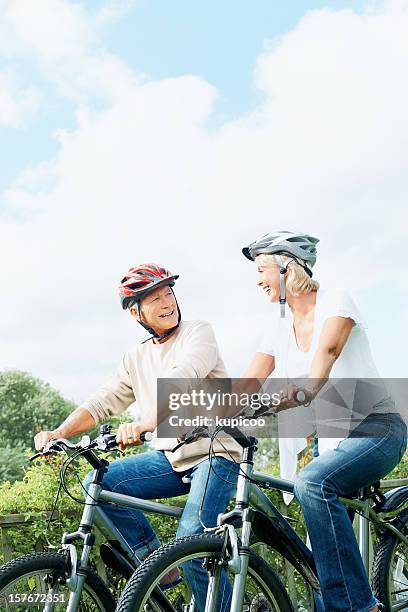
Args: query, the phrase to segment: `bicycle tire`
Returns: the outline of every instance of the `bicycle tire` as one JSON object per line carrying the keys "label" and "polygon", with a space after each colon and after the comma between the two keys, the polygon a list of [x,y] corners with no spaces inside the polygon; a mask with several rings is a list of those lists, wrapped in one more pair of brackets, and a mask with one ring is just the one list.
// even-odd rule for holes
{"label": "bicycle tire", "polygon": [[[39,552],[16,558],[0,567],[0,610],[4,612],[9,609],[15,612],[25,612],[29,608],[30,612],[35,612],[36,608],[32,603],[25,607],[23,601],[21,606],[14,603],[9,607],[8,599],[13,585],[17,586],[18,581],[26,578],[29,587],[35,577],[35,589],[40,588],[42,582],[37,579],[40,574],[64,577],[67,563],[66,554],[56,553]],[[84,584],[78,612],[85,608],[84,600],[91,600],[99,607],[91,608],[86,603],[86,610],[99,610],[103,612],[113,612],[116,602],[108,587],[96,572],[91,568],[87,568],[87,573]],[[62,607],[57,603],[54,610],[58,612],[66,609],[67,599]],[[68,587],[62,584],[60,587],[68,599],[70,591]],[[38,610],[42,610],[44,606],[39,603]]]}
{"label": "bicycle tire", "polygon": [[[144,609],[149,600],[153,590],[159,583],[161,578],[168,572],[171,567],[181,566],[189,560],[198,556],[205,558],[219,558],[222,552],[224,540],[222,535],[202,534],[179,539],[159,548],[147,558],[133,575],[126,586],[119,600],[116,612],[133,612]],[[262,586],[268,593],[268,597],[274,600],[274,609],[278,612],[293,612],[293,608],[289,598],[279,578],[275,572],[261,557],[251,550],[249,557],[248,575]],[[265,609],[260,605],[253,605],[250,610]]]}
{"label": "bicycle tire", "polygon": [[[385,607],[386,612],[390,612],[394,610],[408,610],[408,547],[403,543],[390,531],[386,530],[380,537],[376,549],[373,567],[372,586],[375,595]],[[401,532],[406,536],[408,535],[408,509],[406,509],[396,516],[398,522],[397,525]],[[405,553],[400,553],[402,549]]]}

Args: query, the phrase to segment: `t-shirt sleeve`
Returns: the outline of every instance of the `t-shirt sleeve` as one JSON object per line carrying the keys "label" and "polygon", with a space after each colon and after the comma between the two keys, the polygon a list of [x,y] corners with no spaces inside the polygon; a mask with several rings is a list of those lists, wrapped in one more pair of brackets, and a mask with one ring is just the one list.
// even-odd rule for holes
{"label": "t-shirt sleeve", "polygon": [[354,300],[348,292],[342,289],[332,289],[334,290],[329,290],[324,303],[323,316],[324,319],[337,316],[352,319],[358,327],[365,329],[367,328],[367,324]]}

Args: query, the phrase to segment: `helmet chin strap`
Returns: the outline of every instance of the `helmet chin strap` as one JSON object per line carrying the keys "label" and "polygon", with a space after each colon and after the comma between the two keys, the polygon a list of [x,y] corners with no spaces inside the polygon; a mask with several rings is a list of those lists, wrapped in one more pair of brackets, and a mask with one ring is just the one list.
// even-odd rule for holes
{"label": "helmet chin strap", "polygon": [[288,264],[295,259],[291,258],[284,265],[282,258],[278,255],[274,255],[278,260],[280,267],[280,295],[279,299],[280,307],[280,314],[281,318],[285,318],[286,316],[285,310],[286,298],[285,273],[286,275]]}

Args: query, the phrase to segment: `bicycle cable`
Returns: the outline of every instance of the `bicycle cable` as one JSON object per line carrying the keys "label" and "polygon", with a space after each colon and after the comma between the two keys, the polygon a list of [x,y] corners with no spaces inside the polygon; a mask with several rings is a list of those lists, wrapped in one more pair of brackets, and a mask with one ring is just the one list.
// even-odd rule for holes
{"label": "bicycle cable", "polygon": [[[60,477],[61,482],[64,490],[67,495],[74,501],[82,505],[93,506],[97,504],[92,503],[90,504],[85,501],[81,499],[76,498],[69,490],[65,480],[67,471],[72,462],[90,449],[84,448],[76,451],[64,461],[61,468]],[[98,501],[90,495],[83,485],[77,472],[75,475],[80,483],[82,490],[90,496],[93,501],[97,503]]]}
{"label": "bicycle cable", "polygon": [[[239,473],[247,480],[253,484],[259,486],[263,486],[260,482],[255,479],[254,479],[249,476],[243,471],[241,467],[239,467]],[[228,450],[219,439],[218,442],[223,448],[230,458],[232,462],[239,466],[241,462],[236,461]],[[212,467],[213,472],[222,480],[228,484],[235,484],[224,479],[215,471],[214,467]],[[218,435],[219,431],[221,431],[221,427],[219,430],[215,432],[214,440],[216,435]],[[214,456],[216,456],[215,454],[214,452]]]}
{"label": "bicycle cable", "polygon": [[59,548],[53,545],[52,545],[48,538],[48,532],[54,512],[55,512],[58,500],[61,491],[62,485],[60,480],[56,496],[54,502],[54,504],[49,517],[47,523],[44,533],[47,543],[49,548]]}
{"label": "bicycle cable", "polygon": [[[226,480],[217,473],[213,465],[213,460],[217,457],[213,448],[216,435],[222,430],[217,428],[211,435],[210,439],[210,443],[208,451],[209,470],[208,471],[199,510],[198,516],[200,523],[205,530],[206,528],[201,518],[204,506],[205,497],[207,492],[208,485],[211,472],[213,472],[219,479],[228,484],[235,485],[235,483],[232,483]],[[222,447],[226,450],[224,445],[218,440]],[[228,455],[232,458],[229,452],[227,450]],[[233,462],[236,463],[235,461],[233,458]]]}
{"label": "bicycle cable", "polygon": [[[205,527],[201,519],[206,493],[207,491],[210,474],[212,472],[222,481],[230,485],[236,486],[236,482],[232,482],[222,477],[215,469],[213,465],[213,461],[217,456],[214,450],[214,443],[218,434],[223,430],[220,426],[211,435],[208,453],[209,469],[207,476],[199,511],[199,520],[204,529]],[[218,442],[234,464],[239,466],[238,476],[239,473],[253,484],[259,485],[258,481],[250,477],[244,472],[240,466],[240,462],[236,461],[228,450],[218,438]]]}
{"label": "bicycle cable", "polygon": [[[89,450],[89,447],[85,447],[77,450],[70,456],[64,460],[61,468],[60,475],[60,481],[59,490],[55,502],[56,503],[60,491],[62,487],[69,497],[74,501],[83,505],[95,506],[99,504],[99,500],[94,499],[85,488],[77,472],[75,474],[82,488],[86,494],[90,496],[93,501],[97,503],[93,504],[90,504],[82,500],[77,498],[71,494],[67,487],[65,480],[66,473],[68,469],[72,462],[87,451]],[[140,563],[143,561],[137,556],[136,551],[132,551],[132,555],[131,560],[135,560]],[[114,505],[113,502],[105,502],[110,505]],[[48,537],[47,541],[51,547],[56,548],[48,542]],[[130,544],[125,540],[131,550]]]}
{"label": "bicycle cable", "polygon": [[[93,506],[98,504],[99,500],[95,499],[87,490],[84,486],[78,474],[76,472],[76,476],[81,487],[84,492],[85,493],[90,496],[92,500],[97,503],[87,503],[87,502],[77,498],[68,490],[65,480],[65,476],[68,469],[72,462],[90,449],[86,447],[77,450],[70,456],[64,460],[62,466],[60,474],[60,479],[62,479],[62,487],[69,497],[74,501],[82,505],[86,505]],[[158,478],[162,476],[157,474],[156,476],[144,477],[139,477],[138,480],[147,479]],[[105,503],[112,505],[116,505],[113,502],[106,501]]]}

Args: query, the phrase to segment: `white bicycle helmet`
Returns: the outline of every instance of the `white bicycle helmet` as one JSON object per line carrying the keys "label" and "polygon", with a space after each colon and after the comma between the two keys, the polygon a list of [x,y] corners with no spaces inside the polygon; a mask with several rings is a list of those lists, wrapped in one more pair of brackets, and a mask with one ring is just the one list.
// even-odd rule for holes
{"label": "white bicycle helmet", "polygon": [[[262,254],[273,254],[277,255],[280,266],[280,290],[281,318],[285,317],[286,290],[285,286],[284,277],[286,273],[288,264],[292,261],[296,261],[307,273],[311,278],[313,274],[311,269],[314,265],[316,261],[316,245],[320,240],[303,233],[297,233],[286,231],[277,231],[272,233],[266,234],[261,237],[242,249],[243,254],[253,262],[256,256]],[[284,264],[279,255],[285,255],[291,258]]]}

